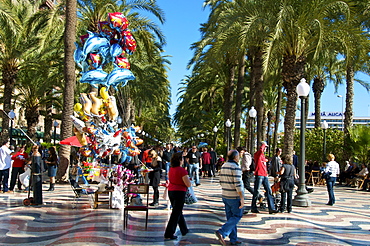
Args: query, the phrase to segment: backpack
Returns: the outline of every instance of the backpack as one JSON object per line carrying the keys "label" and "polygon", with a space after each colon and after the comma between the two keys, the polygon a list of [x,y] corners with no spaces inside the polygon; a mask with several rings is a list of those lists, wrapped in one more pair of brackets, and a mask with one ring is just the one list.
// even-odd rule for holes
{"label": "backpack", "polygon": [[250,166],[250,172],[254,172],[255,170],[255,163],[254,158],[252,158],[252,162]]}

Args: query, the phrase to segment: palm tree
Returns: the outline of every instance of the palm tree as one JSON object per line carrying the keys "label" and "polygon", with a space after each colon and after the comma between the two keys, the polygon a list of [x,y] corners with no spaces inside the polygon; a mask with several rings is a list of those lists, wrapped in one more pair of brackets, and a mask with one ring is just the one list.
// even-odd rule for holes
{"label": "palm tree", "polygon": [[[47,35],[50,25],[48,25],[51,18],[51,14],[55,10],[39,10],[42,3],[42,1],[30,1],[26,0],[22,1],[12,1],[8,0],[0,2],[0,21],[1,25],[0,34],[0,67],[2,75],[2,82],[4,86],[3,108],[6,113],[10,111],[13,91],[16,84],[19,71],[28,67],[25,61],[29,61],[28,57],[34,52],[44,47],[45,43],[43,42]],[[9,125],[9,120],[5,114],[2,114],[2,130],[1,137],[6,139]]]}
{"label": "palm tree", "polygon": [[[76,36],[77,14],[77,0],[66,0],[65,26],[64,39],[64,75],[65,85],[63,95],[63,107],[62,114],[61,135],[61,139],[69,138],[72,134],[72,122],[70,119],[70,115],[73,115],[74,97],[75,88],[76,82],[75,64],[73,56],[75,46],[74,44]],[[58,168],[57,180],[67,181],[69,175],[68,170],[70,162],[70,146],[65,145],[61,145],[59,150],[60,164]]]}
{"label": "palm tree", "polygon": [[[293,144],[296,104],[297,98],[296,87],[301,79],[306,76],[305,69],[306,64],[309,56],[316,57],[325,41],[330,42],[330,35],[336,33],[331,30],[337,30],[339,24],[335,23],[329,26],[330,18],[334,18],[339,15],[348,14],[350,6],[344,2],[339,2],[331,0],[311,1],[307,1],[303,4],[297,0],[282,2],[276,20],[277,24],[267,48],[266,59],[268,65],[272,55],[277,53],[283,55],[282,64],[282,73],[283,85],[286,91],[287,101],[286,112],[284,124],[284,145],[283,152],[292,158],[293,150]],[[328,34],[325,38],[321,33]]]}

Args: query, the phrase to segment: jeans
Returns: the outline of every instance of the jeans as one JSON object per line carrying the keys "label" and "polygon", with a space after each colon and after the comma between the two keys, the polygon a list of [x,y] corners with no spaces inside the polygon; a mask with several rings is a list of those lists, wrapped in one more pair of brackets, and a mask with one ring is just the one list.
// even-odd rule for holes
{"label": "jeans", "polygon": [[259,189],[261,185],[262,184],[266,192],[267,201],[268,203],[268,207],[270,211],[275,210],[275,207],[273,199],[272,194],[271,188],[267,176],[255,176],[254,189],[253,197],[252,200],[252,204],[251,209],[253,210],[257,210],[257,205],[256,203],[258,198],[259,190]]}
{"label": "jeans", "polygon": [[223,237],[229,236],[230,240],[231,243],[235,243],[237,240],[237,225],[243,215],[243,209],[239,209],[240,203],[240,199],[230,199],[222,198],[223,202],[225,205],[225,209],[227,221],[218,231]]}
{"label": "jeans", "polygon": [[170,162],[165,162],[165,166],[166,174],[165,179],[167,182],[168,178],[168,174],[170,167]]}
{"label": "jeans", "polygon": [[186,234],[188,231],[187,225],[182,212],[185,200],[185,191],[168,191],[169,198],[172,206],[172,212],[166,228],[164,236],[165,238],[169,238],[173,236],[176,231],[176,228],[178,224],[182,234]]}
{"label": "jeans", "polygon": [[336,181],[336,177],[330,177],[330,178],[326,180],[328,195],[329,195],[329,199],[328,204],[329,204],[333,205],[335,202],[334,190],[334,186]]}
{"label": "jeans", "polygon": [[2,181],[3,189],[4,192],[6,192],[10,189],[8,189],[9,171],[9,167],[8,169],[0,170],[0,181]]}
{"label": "jeans", "polygon": [[[24,171],[23,167],[14,167],[12,168],[11,177],[10,185],[9,189],[12,190],[14,189],[17,179],[18,173],[19,175],[23,173],[24,173]],[[18,176],[18,189],[20,190],[22,189],[22,185]]]}
{"label": "jeans", "polygon": [[[189,164],[190,169],[189,176],[191,178],[195,181],[195,184],[200,184],[199,177],[199,163],[192,163],[194,164]],[[195,176],[193,179],[193,174],[195,171]]]}

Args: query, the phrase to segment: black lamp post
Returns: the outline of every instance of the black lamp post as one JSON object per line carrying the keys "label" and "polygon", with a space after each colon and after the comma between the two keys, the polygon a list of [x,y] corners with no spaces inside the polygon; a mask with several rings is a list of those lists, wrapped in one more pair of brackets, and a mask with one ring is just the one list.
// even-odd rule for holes
{"label": "black lamp post", "polygon": [[321,126],[323,129],[324,136],[323,139],[323,162],[327,161],[326,160],[326,130],[328,127],[328,123],[324,120],[321,125]]}
{"label": "black lamp post", "polygon": [[249,116],[251,120],[250,133],[250,153],[253,154],[254,152],[254,122],[256,115],[257,117],[257,112],[254,107],[253,105],[249,111]]}
{"label": "black lamp post", "polygon": [[216,150],[217,140],[217,133],[218,129],[216,125],[213,129],[214,135],[214,150]]}
{"label": "black lamp post", "polygon": [[231,122],[229,118],[225,123],[225,125],[227,129],[227,153],[229,152],[230,148],[230,132]]}
{"label": "black lamp post", "polygon": [[12,133],[13,129],[13,120],[15,119],[16,115],[14,111],[12,110],[10,110],[9,114],[8,114],[11,120],[10,121],[10,130],[9,135],[10,141],[10,145],[13,145],[13,137]]}
{"label": "black lamp post", "polygon": [[54,146],[56,143],[56,128],[57,128],[59,124],[56,120],[53,122],[54,130]]}
{"label": "black lamp post", "polygon": [[311,201],[309,200],[308,193],[306,189],[305,180],[305,137],[306,123],[305,110],[306,106],[305,101],[308,95],[310,90],[310,86],[306,82],[306,81],[303,77],[300,82],[297,86],[297,91],[298,95],[301,100],[301,116],[300,139],[300,145],[299,168],[299,183],[297,191],[297,195],[294,197],[293,204],[295,206],[306,207],[311,206]]}

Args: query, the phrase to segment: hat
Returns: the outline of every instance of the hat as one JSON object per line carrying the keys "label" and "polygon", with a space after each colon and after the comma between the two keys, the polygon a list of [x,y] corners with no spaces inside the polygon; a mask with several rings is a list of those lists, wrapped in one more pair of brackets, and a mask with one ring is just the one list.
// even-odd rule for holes
{"label": "hat", "polygon": [[265,145],[263,146],[269,147],[267,143],[264,141],[263,140],[260,144],[261,146]]}

